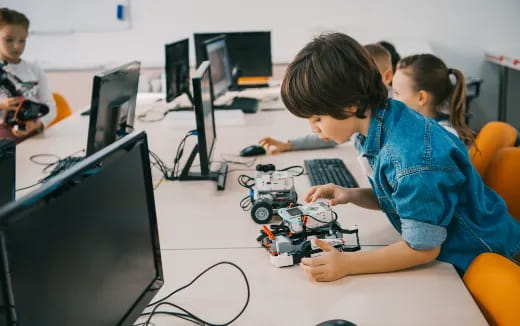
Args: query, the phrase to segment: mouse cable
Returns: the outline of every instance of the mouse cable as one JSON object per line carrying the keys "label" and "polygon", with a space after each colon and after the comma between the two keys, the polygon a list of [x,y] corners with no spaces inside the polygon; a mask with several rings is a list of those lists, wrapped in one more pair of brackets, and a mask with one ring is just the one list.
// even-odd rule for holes
{"label": "mouse cable", "polygon": [[[147,305],[147,308],[154,306],[152,311],[141,314],[141,316],[149,315],[147,319],[144,323],[138,325],[146,326],[150,325],[150,321],[155,314],[165,313],[157,310],[161,306],[170,306],[178,309],[185,313],[184,314],[173,312],[170,314],[175,316],[195,323],[199,323],[199,325],[218,326],[228,326],[241,316],[249,304],[250,296],[250,288],[248,279],[244,271],[239,266],[234,263],[226,261],[221,261],[207,268],[196,276],[193,280],[164,297],[153,302]],[[237,315],[228,322],[221,324],[216,324],[208,322],[204,320],[182,307],[167,301],[166,300],[175,294],[189,287],[202,276],[219,265],[229,265],[239,270],[243,277],[247,288],[247,296],[245,304]]]}

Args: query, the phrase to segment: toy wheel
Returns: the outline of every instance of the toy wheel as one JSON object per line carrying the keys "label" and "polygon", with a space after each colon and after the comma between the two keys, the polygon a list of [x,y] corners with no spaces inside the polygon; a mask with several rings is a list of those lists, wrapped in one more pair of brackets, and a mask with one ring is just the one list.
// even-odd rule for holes
{"label": "toy wheel", "polygon": [[272,218],[273,212],[271,205],[265,202],[258,202],[253,205],[251,212],[251,216],[254,221],[259,224],[266,224],[270,222]]}

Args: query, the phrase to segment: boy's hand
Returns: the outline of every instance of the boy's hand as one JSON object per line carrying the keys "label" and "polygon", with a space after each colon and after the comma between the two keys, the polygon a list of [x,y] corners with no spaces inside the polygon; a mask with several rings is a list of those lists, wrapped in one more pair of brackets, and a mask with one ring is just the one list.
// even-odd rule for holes
{"label": "boy's hand", "polygon": [[269,137],[264,137],[259,140],[259,144],[265,148],[268,154],[277,154],[282,152],[291,151],[292,147],[290,142],[283,142],[273,138]]}
{"label": "boy's hand", "polygon": [[44,127],[42,122],[38,120],[34,121],[29,121],[25,122],[25,130],[21,130],[13,128],[12,133],[17,137],[23,137],[28,135],[36,131],[40,131],[40,129],[43,130],[43,126]]}
{"label": "boy's hand", "polygon": [[2,100],[0,100],[0,110],[13,111],[17,108],[22,99],[19,97],[10,97]]}
{"label": "boy's hand", "polygon": [[321,198],[325,199],[329,199],[329,204],[332,206],[339,204],[343,204],[347,203],[351,201],[350,190],[347,188],[332,184],[328,184],[326,185],[314,186],[310,188],[306,195],[304,199],[305,202],[313,202]]}
{"label": "boy's hand", "polygon": [[328,243],[318,239],[314,239],[316,245],[322,249],[323,253],[319,256],[311,258],[303,258],[300,265],[310,280],[322,282],[327,282],[337,280],[349,274],[347,269],[348,263],[348,253],[342,253],[337,250]]}

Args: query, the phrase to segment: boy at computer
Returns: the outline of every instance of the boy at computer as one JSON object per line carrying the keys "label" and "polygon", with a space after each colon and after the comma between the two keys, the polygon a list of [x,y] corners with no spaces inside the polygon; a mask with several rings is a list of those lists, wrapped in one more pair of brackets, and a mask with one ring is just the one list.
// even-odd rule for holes
{"label": "boy at computer", "polygon": [[[277,154],[283,152],[295,150],[304,150],[326,148],[330,148],[337,145],[334,141],[321,139],[315,134],[310,134],[287,141],[283,141],[270,137],[264,137],[259,140],[259,144],[264,147],[269,154]],[[390,85],[393,78],[393,70],[390,52],[382,46],[378,44],[368,44],[364,46],[364,48],[375,62],[381,76],[383,83],[391,90]]]}
{"label": "boy at computer", "polygon": [[[19,142],[29,136],[41,130],[51,122],[53,121],[56,115],[56,106],[48,86],[47,79],[44,72],[38,64],[27,61],[21,58],[25,48],[30,23],[27,17],[22,13],[6,8],[0,8],[0,60],[8,62],[6,68],[23,82],[34,82],[34,87],[27,90],[27,94],[23,94],[25,97],[47,105],[50,112],[39,120],[33,121],[27,121],[25,125],[25,130],[20,130],[7,126],[0,125],[0,137],[13,139]],[[15,110],[18,106],[21,99],[16,97],[10,97],[0,92],[0,120],[3,120],[4,112]]]}
{"label": "boy at computer", "polygon": [[402,240],[382,248],[352,253],[340,253],[323,241],[316,240],[316,244],[325,251],[320,257],[302,259],[301,266],[310,279],[318,281],[331,281],[353,274],[392,272],[428,263],[436,259],[453,264],[460,273],[464,272],[475,257],[484,252],[495,252],[518,262],[520,258],[520,223],[510,216],[504,202],[494,191],[484,185],[482,179],[471,163],[465,146],[457,137],[432,120],[407,107],[404,103],[388,99],[388,93],[374,62],[355,40],[344,34],[333,33],[319,36],[304,47],[289,66],[281,87],[282,99],[288,110],[296,116],[308,119],[312,130],[322,138],[342,143],[348,140],[356,133],[356,146],[367,166],[371,188],[344,188],[333,184],[311,187],[305,197],[305,201],[315,201],[321,198],[328,199],[331,205],[352,203],[365,208],[383,210],[392,224],[402,236]]}

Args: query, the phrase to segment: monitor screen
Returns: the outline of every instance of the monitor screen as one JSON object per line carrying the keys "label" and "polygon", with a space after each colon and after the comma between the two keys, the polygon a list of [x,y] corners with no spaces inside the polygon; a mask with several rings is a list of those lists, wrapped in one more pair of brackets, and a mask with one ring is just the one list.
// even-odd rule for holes
{"label": "monitor screen", "polygon": [[184,39],[177,42],[171,43],[165,45],[165,64],[166,86],[166,101],[170,102],[177,97],[186,92],[189,92],[189,39]]}
{"label": "monitor screen", "polygon": [[[0,263],[3,272],[1,285],[4,303],[0,309],[0,325],[13,325],[10,312],[15,312],[18,325],[132,325],[163,283],[163,277],[146,134],[142,132],[125,137],[101,151],[85,159],[34,192],[0,210],[0,240],[2,259]],[[5,298],[14,309],[5,309]]]}
{"label": "monitor screen", "polygon": [[140,69],[140,62],[135,61],[94,76],[91,104],[89,127],[87,145],[87,156],[92,154],[123,136],[132,131],[134,121],[136,101]]}
{"label": "monitor screen", "polygon": [[211,69],[211,78],[213,85],[214,96],[217,97],[225,93],[231,85],[232,81],[231,74],[231,68],[227,51],[225,36],[220,36],[204,42],[207,57],[210,63]]}
{"label": "monitor screen", "polygon": [[194,95],[196,121],[198,138],[199,156],[202,175],[208,175],[210,171],[210,166],[212,153],[216,137],[216,133],[213,104],[213,98],[210,75],[211,71],[209,61],[204,61],[197,70],[192,80]]}
{"label": "monitor screen", "polygon": [[15,171],[16,161],[15,157],[16,147],[16,142],[6,139],[0,139],[0,206],[1,206],[15,199]]}
{"label": "monitor screen", "polygon": [[272,76],[271,38],[271,31],[256,31],[252,32],[237,32],[215,33],[195,33],[194,36],[197,67],[202,61],[207,60],[204,49],[204,41],[205,41],[220,35],[226,35],[227,48],[231,67],[238,67],[240,71],[240,76],[245,77],[265,77]]}

